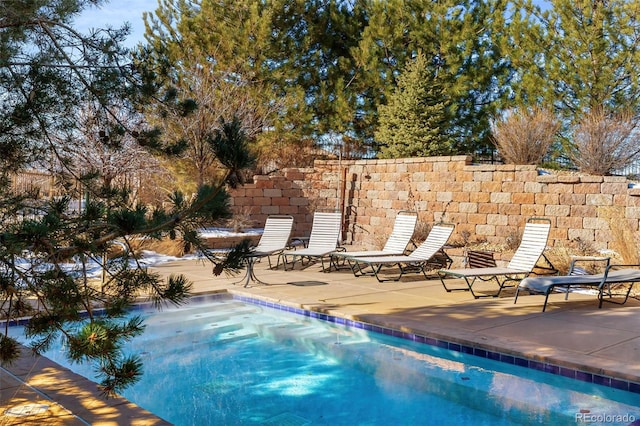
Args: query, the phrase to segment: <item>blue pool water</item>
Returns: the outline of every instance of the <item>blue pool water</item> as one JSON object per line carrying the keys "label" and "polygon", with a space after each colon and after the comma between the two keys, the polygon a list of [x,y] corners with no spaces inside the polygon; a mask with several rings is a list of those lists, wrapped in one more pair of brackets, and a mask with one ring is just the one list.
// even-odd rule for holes
{"label": "blue pool water", "polygon": [[[124,392],[124,397],[176,425],[529,425],[559,425],[592,424],[627,425],[640,418],[640,395],[586,383],[423,344],[230,299],[224,299],[156,312],[150,309],[144,312],[146,332],[127,347],[127,351],[141,354],[144,362],[144,374],[141,381]],[[59,348],[44,355],[88,378],[93,378],[91,366],[69,365]]]}

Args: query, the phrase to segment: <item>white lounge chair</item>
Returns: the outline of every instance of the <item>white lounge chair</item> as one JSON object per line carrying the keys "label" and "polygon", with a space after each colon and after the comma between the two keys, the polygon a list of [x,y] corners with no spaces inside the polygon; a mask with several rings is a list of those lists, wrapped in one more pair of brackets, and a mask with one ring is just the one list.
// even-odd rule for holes
{"label": "white lounge chair", "polygon": [[298,258],[302,260],[307,259],[310,261],[319,260],[322,262],[322,267],[323,271],[327,271],[324,264],[324,259],[330,256],[337,249],[341,231],[342,217],[341,213],[337,212],[323,212],[319,211],[314,213],[312,228],[308,243],[305,248],[293,250],[287,250],[282,253],[285,261],[285,271],[288,261],[288,257],[291,257],[291,269],[293,269]]}
{"label": "white lounge chair", "polygon": [[[596,289],[599,302],[598,308],[602,307],[603,302],[622,304],[626,303],[634,284],[640,281],[640,264],[609,265],[609,258],[577,258],[572,261],[567,276],[551,276],[529,277],[521,281],[516,290],[514,305],[517,301],[520,291],[526,291],[531,294],[540,294],[545,296],[542,312],[545,312],[549,297],[554,291],[561,290],[565,292],[566,301],[572,287]],[[604,272],[595,274],[583,273],[576,274],[577,263],[582,260],[607,262]],[[629,286],[622,293],[614,294],[611,289],[625,285]],[[614,300],[613,296],[623,296],[622,301]]]}
{"label": "white lounge chair", "polygon": [[262,234],[258,243],[244,258],[247,265],[246,274],[244,278],[235,284],[243,282],[246,288],[251,280],[262,284],[266,284],[258,279],[255,275],[254,268],[254,263],[261,258],[267,257],[269,261],[269,267],[272,268],[270,256],[274,255],[278,255],[278,261],[276,266],[279,266],[280,258],[287,247],[294,221],[293,217],[288,215],[272,215],[267,217]]}
{"label": "white lounge chair", "polygon": [[[441,259],[444,257],[446,263],[450,259],[442,250],[453,232],[454,225],[441,223],[433,226],[429,233],[426,240],[422,243],[411,253],[407,255],[383,256],[369,256],[355,257],[350,259],[354,265],[354,273],[356,276],[367,275],[365,268],[370,267],[372,272],[380,282],[389,281],[398,281],[406,272],[421,272],[427,278],[426,270],[430,267],[442,267]],[[397,266],[400,271],[399,276],[386,279],[381,277],[380,274],[382,267],[392,267]]]}
{"label": "white lounge chair", "polygon": [[[478,280],[483,281],[494,281],[498,286],[497,292],[486,296],[498,297],[503,289],[513,285],[509,283],[516,283],[530,275],[545,250],[550,230],[550,220],[545,218],[530,218],[525,225],[520,245],[508,265],[504,267],[497,266],[476,268],[442,269],[437,272],[446,291],[461,290],[470,291],[474,298],[485,297],[474,293],[473,284]],[[445,278],[461,278],[465,280],[467,286],[463,288],[449,288],[445,282]]]}
{"label": "white lounge chair", "polygon": [[331,254],[332,266],[339,270],[339,262],[347,262],[353,271],[357,276],[352,259],[356,257],[384,256],[395,255],[403,255],[414,233],[417,222],[417,213],[414,211],[400,211],[396,216],[393,228],[384,246],[381,250],[348,251],[336,251]]}

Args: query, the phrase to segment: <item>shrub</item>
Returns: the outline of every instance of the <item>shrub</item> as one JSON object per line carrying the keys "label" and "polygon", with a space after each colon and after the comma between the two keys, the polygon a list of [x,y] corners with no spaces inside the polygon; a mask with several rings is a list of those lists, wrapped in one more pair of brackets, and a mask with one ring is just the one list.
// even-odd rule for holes
{"label": "shrub", "polygon": [[581,172],[597,175],[607,175],[616,170],[622,169],[640,158],[640,145],[638,144],[637,133],[638,122],[636,118],[631,112],[613,113],[608,113],[602,108],[596,108],[588,113],[579,121],[574,133],[574,148],[570,155],[572,160]]}
{"label": "shrub", "polygon": [[554,141],[556,134],[560,128],[560,123],[548,110],[541,108],[533,108],[529,110],[510,110],[502,118],[495,121],[492,125],[492,140],[504,162],[508,164],[535,165],[540,164]]}

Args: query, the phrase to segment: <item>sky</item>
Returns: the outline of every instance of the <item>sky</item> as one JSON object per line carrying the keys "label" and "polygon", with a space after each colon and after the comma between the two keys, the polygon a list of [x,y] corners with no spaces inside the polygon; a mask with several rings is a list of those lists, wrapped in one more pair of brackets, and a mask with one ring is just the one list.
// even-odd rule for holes
{"label": "sky", "polygon": [[158,0],[111,0],[99,8],[92,7],[83,12],[75,21],[77,29],[87,33],[90,28],[103,28],[109,26],[116,28],[121,27],[125,22],[129,22],[131,26],[131,34],[127,40],[126,47],[132,47],[143,41],[144,29],[144,25],[142,17],[143,12],[154,12],[158,7]]}
{"label": "sky", "polygon": [[[132,47],[140,42],[144,41],[144,24],[142,18],[143,12],[152,12],[157,9],[159,0],[111,0],[100,8],[91,8],[85,12],[76,19],[76,23],[78,30],[87,31],[91,28],[101,28],[109,25],[116,28],[121,26],[126,22],[130,22],[132,31],[127,40],[126,47]],[[538,0],[534,2],[544,6],[549,1],[543,0]]]}

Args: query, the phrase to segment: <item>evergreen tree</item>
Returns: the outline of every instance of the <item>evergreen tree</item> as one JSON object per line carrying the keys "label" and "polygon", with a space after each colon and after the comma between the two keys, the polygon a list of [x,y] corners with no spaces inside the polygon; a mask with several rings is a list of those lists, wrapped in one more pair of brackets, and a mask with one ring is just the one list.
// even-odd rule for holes
{"label": "evergreen tree", "polygon": [[275,58],[270,54],[273,50],[272,11],[267,4],[248,0],[215,2],[210,1],[196,2],[180,0],[171,0],[162,3],[156,11],[145,15],[147,44],[138,54],[140,64],[155,75],[157,85],[179,104],[194,98],[198,107],[195,113],[183,117],[177,116],[167,124],[164,118],[168,111],[163,103],[150,105],[149,111],[155,118],[155,122],[164,127],[168,124],[174,127],[166,129],[168,134],[175,139],[188,141],[188,151],[185,157],[194,162],[200,184],[204,184],[207,176],[215,175],[215,161],[205,142],[212,132],[218,131],[221,120],[229,121],[236,117],[240,119],[254,151],[259,150],[262,140],[280,140],[298,128],[296,114],[290,106],[304,103],[300,94],[286,89],[281,84]]}
{"label": "evergreen tree", "polygon": [[498,0],[482,1],[469,0],[465,1],[448,0],[435,2],[427,0],[391,0],[372,2],[368,24],[357,49],[354,53],[362,79],[369,87],[368,91],[362,93],[363,103],[371,106],[374,111],[366,111],[371,116],[370,123],[375,126],[377,105],[383,103],[393,90],[396,76],[400,73],[408,60],[420,50],[438,73],[438,80],[443,94],[449,103],[449,119],[442,131],[451,138],[453,151],[460,153],[473,153],[479,148],[490,146],[490,120],[506,90],[511,74],[507,62],[503,60],[502,40],[505,36],[505,12],[507,3]]}
{"label": "evergreen tree", "polygon": [[445,155],[449,154],[451,148],[445,132],[445,124],[447,116],[447,106],[437,79],[436,72],[429,65],[424,55],[420,52],[413,61],[407,64],[405,71],[399,76],[397,85],[387,104],[379,106],[379,126],[375,136],[380,147],[379,158],[392,158]]}
{"label": "evergreen tree", "polygon": [[517,76],[512,86],[513,92],[512,102],[518,105],[539,105],[550,106],[568,124],[578,122],[584,113],[602,108],[611,111],[640,110],[640,76],[637,71],[640,64],[640,23],[637,18],[640,11],[640,0],[579,0],[550,0],[550,8],[541,10],[528,0],[514,1],[514,14],[510,24],[511,45],[504,49]]}
{"label": "evergreen tree", "polygon": [[[147,127],[137,112],[155,93],[143,69],[136,67],[121,44],[128,32],[128,28],[99,30],[85,35],[73,29],[73,20],[83,9],[104,3],[99,0],[40,0],[0,2],[0,154],[0,282],[1,314],[9,319],[28,314],[33,316],[26,328],[27,335],[34,338],[33,349],[37,352],[45,350],[56,338],[63,338],[68,356],[74,361],[91,361],[102,378],[101,389],[108,395],[118,392],[138,379],[142,371],[139,356],[124,357],[120,349],[126,341],[141,333],[144,327],[140,318],[122,321],[127,309],[140,294],[146,294],[156,303],[171,302],[179,304],[188,296],[190,285],[183,277],[174,276],[165,281],[145,269],[134,256],[133,240],[146,237],[181,236],[185,244],[201,245],[196,229],[204,223],[228,215],[228,198],[223,185],[237,183],[239,171],[251,163],[240,132],[220,132],[221,137],[211,139],[214,153],[228,171],[216,186],[203,187],[195,198],[189,201],[180,193],[173,194],[169,210],[152,209],[131,201],[127,187],[93,169],[79,171],[69,157],[75,151],[65,148],[82,134],[82,112],[90,105],[99,129],[97,142],[117,151],[123,140],[135,141],[150,152],[169,158],[180,153],[181,144],[167,143],[155,129]],[[14,175],[27,167],[48,171],[57,183],[54,194],[41,194],[36,190],[16,194],[10,185]],[[19,353],[17,342],[5,334],[0,336],[0,362],[11,362]],[[104,283],[94,282],[86,271],[90,261],[98,262],[106,271]],[[230,255],[228,261],[216,264],[216,271],[239,267],[239,256]],[[128,248],[118,256],[105,260],[114,241]],[[72,212],[70,202],[82,198],[85,202],[81,212]],[[242,245],[234,253],[244,253],[248,249]],[[38,310],[30,310],[35,299]],[[19,261],[26,253],[29,261]]]}

